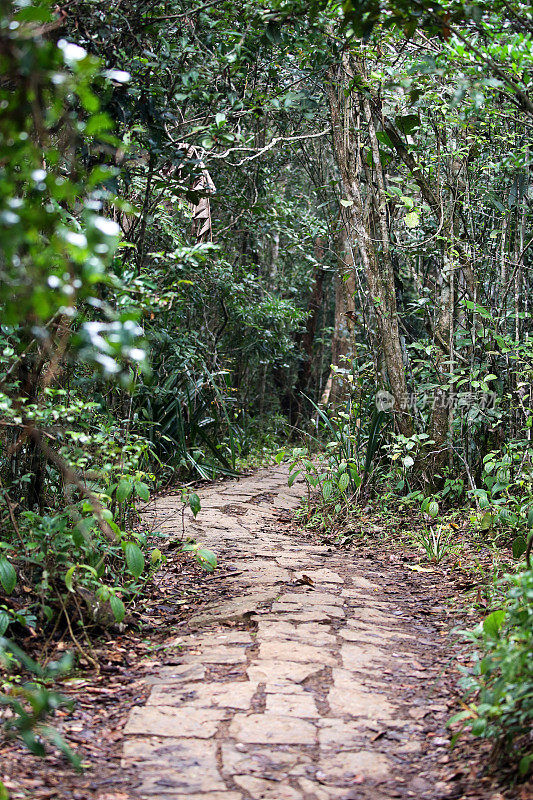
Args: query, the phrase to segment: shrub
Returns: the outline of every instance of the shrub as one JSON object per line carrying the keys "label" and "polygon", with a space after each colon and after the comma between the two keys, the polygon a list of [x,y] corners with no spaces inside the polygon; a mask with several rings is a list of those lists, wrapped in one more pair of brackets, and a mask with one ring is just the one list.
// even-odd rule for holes
{"label": "shrub", "polygon": [[533,713],[533,569],[527,569],[505,577],[506,598],[503,607],[493,612],[472,631],[466,634],[467,638],[475,644],[473,668],[462,668],[463,676],[461,683],[465,691],[468,708],[453,717],[449,723],[463,721],[461,730],[469,729],[473,735],[491,740],[494,744],[492,755],[495,761],[505,759],[518,764],[519,773],[524,776],[529,772],[533,763],[533,752],[531,746],[531,734]]}

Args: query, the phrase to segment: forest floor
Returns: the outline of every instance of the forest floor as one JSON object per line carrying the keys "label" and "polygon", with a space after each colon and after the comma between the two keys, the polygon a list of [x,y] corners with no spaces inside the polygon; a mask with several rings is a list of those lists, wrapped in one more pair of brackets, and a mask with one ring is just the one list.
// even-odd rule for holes
{"label": "forest floor", "polygon": [[[449,602],[456,593],[452,583],[412,569],[413,557],[398,549],[368,543],[348,552],[319,542],[292,522],[303,486],[287,487],[287,469],[278,466],[235,480],[214,483],[201,490],[202,509],[196,520],[188,512],[182,519],[180,495],[167,494],[156,499],[145,513],[145,521],[166,537],[168,561],[154,588],[152,600],[138,610],[143,636],[130,630],[100,645],[105,656],[101,673],[65,681],[62,688],[78,700],[76,711],[63,719],[62,730],[69,742],[77,744],[88,769],[77,776],[53,753],[41,762],[11,744],[0,749],[1,775],[13,798],[93,800],[389,800],[393,798],[527,800],[532,787],[500,784],[486,769],[486,748],[466,740],[452,749],[446,721],[458,708],[456,657],[460,647],[451,632],[458,615]],[[210,576],[189,568],[176,547],[184,533],[217,553],[220,568]]]}

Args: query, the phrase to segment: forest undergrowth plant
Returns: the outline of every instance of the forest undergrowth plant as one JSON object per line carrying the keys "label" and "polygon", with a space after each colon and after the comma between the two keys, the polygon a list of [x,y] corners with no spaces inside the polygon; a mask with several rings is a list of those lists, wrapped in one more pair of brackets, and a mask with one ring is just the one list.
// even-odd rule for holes
{"label": "forest undergrowth plant", "polygon": [[421,530],[412,535],[413,541],[424,550],[429,561],[434,563],[439,564],[448,553],[453,552],[454,546],[451,530],[443,524],[438,524],[434,526],[424,525]]}
{"label": "forest undergrowth plant", "polygon": [[[72,702],[50,688],[50,684],[59,677],[66,674],[72,668],[72,654],[64,654],[59,661],[50,663],[44,667],[38,664],[13,642],[0,636],[0,659],[1,677],[0,706],[9,711],[9,716],[4,717],[3,727],[6,738],[19,738],[34,755],[45,757],[47,744],[59,749],[76,769],[81,769],[81,759],[72,750],[57,730],[48,723],[48,718],[52,716],[57,709],[72,709]],[[32,680],[24,680],[23,673],[33,675]]]}
{"label": "forest undergrowth plant", "polygon": [[449,725],[461,724],[455,739],[465,730],[493,742],[492,762],[510,761],[517,765],[520,775],[524,777],[532,770],[533,756],[531,745],[531,731],[533,723],[533,625],[533,569],[523,569],[512,575],[507,575],[502,582],[504,601],[502,607],[493,611],[472,631],[462,633],[473,648],[473,665],[469,667],[459,666],[463,674],[461,685],[465,693],[465,708],[450,719]]}

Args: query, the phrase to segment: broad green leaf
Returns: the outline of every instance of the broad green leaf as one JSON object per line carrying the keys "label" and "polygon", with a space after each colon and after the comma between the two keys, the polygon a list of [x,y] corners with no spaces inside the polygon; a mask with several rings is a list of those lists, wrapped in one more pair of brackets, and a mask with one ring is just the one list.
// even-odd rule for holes
{"label": "broad green leaf", "polygon": [[150,556],[150,560],[152,564],[155,564],[160,562],[163,558],[161,550],[157,548],[155,548],[152,552]]}
{"label": "broad green leaf", "polygon": [[134,485],[135,492],[138,497],[142,500],[148,502],[150,498],[150,490],[147,484],[140,481],[136,481]]}
{"label": "broad green leaf", "polygon": [[115,595],[111,595],[109,599],[110,606],[113,614],[117,622],[122,622],[125,616],[125,608],[124,604],[120,598]]}
{"label": "broad green leaf", "polygon": [[404,221],[406,225],[409,229],[413,229],[419,226],[420,222],[420,218],[417,212],[412,211],[404,217]]}
{"label": "broad green leaf", "polygon": [[322,492],[323,498],[327,501],[330,497],[332,493],[333,487],[332,481],[330,480],[325,480],[322,486]]}
{"label": "broad green leaf", "polygon": [[294,483],[302,471],[303,470],[299,470],[295,472],[294,472],[289,475],[288,482],[288,486],[291,487]]}
{"label": "broad green leaf", "polygon": [[145,562],[144,556],[138,545],[133,542],[126,542],[124,545],[124,550],[126,562],[129,571],[135,578],[139,578],[143,571],[144,570]]}
{"label": "broad green leaf", "polygon": [[521,536],[517,536],[514,540],[512,544],[512,551],[514,559],[519,559],[523,555],[526,550],[527,544],[525,537]]}
{"label": "broad green leaf", "polygon": [[350,479],[348,474],[347,473],[343,473],[340,478],[338,482],[338,488],[339,492],[345,492],[349,484]]}
{"label": "broad green leaf", "polygon": [[198,562],[206,571],[211,572],[216,568],[217,564],[217,559],[216,555],[212,550],[201,548],[196,551],[195,556]]}
{"label": "broad green leaf", "polygon": [[194,517],[196,518],[201,509],[201,505],[199,496],[195,493],[190,494],[188,499],[190,507]]}
{"label": "broad green leaf", "polygon": [[4,590],[7,594],[11,594],[15,587],[17,580],[16,572],[13,566],[5,556],[0,556],[0,582]]}
{"label": "broad green leaf", "polygon": [[474,720],[471,726],[471,731],[474,736],[481,736],[485,731],[487,723],[486,719],[481,717],[475,720]]}
{"label": "broad green leaf", "polygon": [[436,518],[439,512],[439,508],[438,504],[435,500],[431,500],[427,506],[427,512],[430,517],[435,518]]}
{"label": "broad green leaf", "polygon": [[407,114],[409,115],[398,116],[395,118],[395,122],[400,131],[405,135],[411,135],[416,129],[420,127],[421,123],[420,117],[416,114]]}
{"label": "broad green leaf", "polygon": [[119,482],[116,491],[116,496],[117,502],[121,503],[128,499],[132,493],[133,489],[133,485],[132,482],[125,478],[122,478]]}
{"label": "broad green leaf", "polygon": [[483,622],[483,629],[486,634],[493,637],[497,637],[506,615],[505,609],[500,609],[493,612],[487,616]]}
{"label": "broad green leaf", "polygon": [[8,613],[4,609],[0,609],[0,636],[3,636],[7,629],[10,623],[10,617]]}

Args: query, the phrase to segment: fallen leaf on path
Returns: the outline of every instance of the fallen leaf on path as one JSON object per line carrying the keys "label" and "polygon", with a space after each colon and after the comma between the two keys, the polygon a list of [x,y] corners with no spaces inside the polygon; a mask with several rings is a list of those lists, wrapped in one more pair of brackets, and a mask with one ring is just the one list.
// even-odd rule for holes
{"label": "fallen leaf on path", "polygon": [[416,572],[425,573],[433,573],[436,571],[432,568],[425,568],[419,565],[410,565],[406,564],[405,566],[412,571]]}

